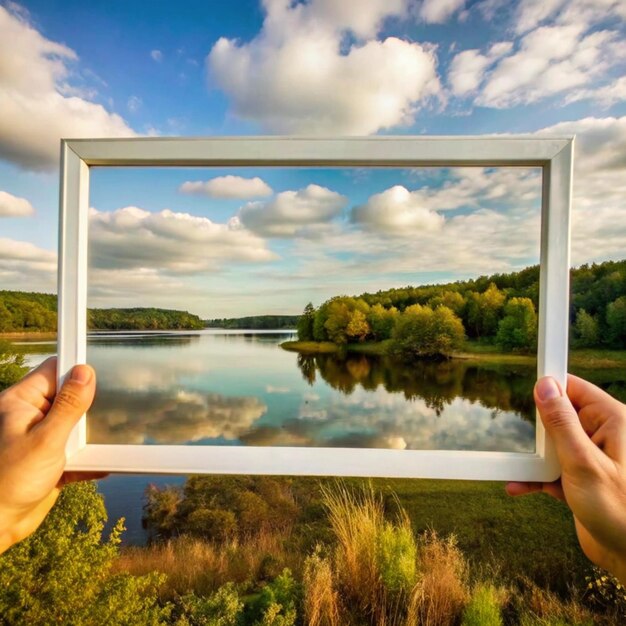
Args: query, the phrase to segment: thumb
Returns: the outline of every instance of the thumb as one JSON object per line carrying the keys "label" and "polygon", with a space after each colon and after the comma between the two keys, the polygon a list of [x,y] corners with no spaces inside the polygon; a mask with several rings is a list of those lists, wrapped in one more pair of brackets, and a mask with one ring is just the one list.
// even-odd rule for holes
{"label": "thumb", "polygon": [[577,413],[569,399],[563,392],[560,386],[553,377],[545,377],[538,380],[534,389],[535,402],[546,430],[553,440],[561,467],[566,471],[573,472],[585,466],[590,466],[592,461],[593,445],[583,428]]}
{"label": "thumb", "polygon": [[89,365],[75,365],[54,399],[53,403],[46,416],[40,424],[41,433],[45,439],[55,445],[65,446],[70,433],[73,428],[90,406],[93,400],[95,392],[95,372]]}

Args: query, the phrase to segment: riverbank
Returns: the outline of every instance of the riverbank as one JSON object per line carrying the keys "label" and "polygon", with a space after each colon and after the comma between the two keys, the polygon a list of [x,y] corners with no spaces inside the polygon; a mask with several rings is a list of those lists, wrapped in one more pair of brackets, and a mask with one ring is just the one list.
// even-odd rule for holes
{"label": "riverbank", "polygon": [[53,331],[24,331],[20,332],[16,332],[0,333],[0,340],[13,341],[17,340],[19,341],[26,340],[24,341],[33,340],[55,340],[57,337],[57,333]]}
{"label": "riverbank", "polygon": [[[301,341],[290,341],[281,343],[280,347],[286,350],[309,355],[336,353],[357,353],[375,356],[384,356],[388,354],[391,340],[387,340],[380,342],[368,342],[340,345],[329,342]],[[505,365],[536,365],[536,355],[532,354],[510,353],[500,352],[497,346],[472,342],[467,342],[461,351],[452,353],[449,358],[453,359]],[[569,349],[569,367],[584,370],[599,369],[626,368],[626,350],[582,349]]]}

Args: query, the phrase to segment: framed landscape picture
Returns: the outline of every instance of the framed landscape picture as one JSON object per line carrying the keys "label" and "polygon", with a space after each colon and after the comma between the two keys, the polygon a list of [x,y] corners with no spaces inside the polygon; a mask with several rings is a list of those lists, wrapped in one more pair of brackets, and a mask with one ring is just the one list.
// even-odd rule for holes
{"label": "framed landscape picture", "polygon": [[59,382],[76,363],[90,362],[97,369],[98,389],[93,407],[75,428],[67,446],[68,469],[86,471],[374,476],[536,481],[554,480],[560,473],[553,447],[537,416],[531,395],[535,378],[549,374],[565,385],[568,337],[569,247],[573,138],[528,136],[408,137],[355,138],[235,137],[66,140],[62,141],[59,292]]}

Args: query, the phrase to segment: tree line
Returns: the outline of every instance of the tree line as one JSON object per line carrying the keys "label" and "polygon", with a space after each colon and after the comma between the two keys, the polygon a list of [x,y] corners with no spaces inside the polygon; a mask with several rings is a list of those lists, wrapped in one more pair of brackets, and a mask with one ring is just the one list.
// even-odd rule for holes
{"label": "tree line", "polygon": [[[461,346],[465,337],[497,345],[504,350],[534,350],[537,337],[537,311],[539,295],[539,266],[533,266],[518,272],[480,277],[476,279],[439,285],[409,286],[353,296],[339,296],[331,298],[316,308],[310,303],[306,306],[297,326],[300,341],[329,341],[339,345],[368,341],[378,342],[390,340],[390,349],[408,356],[425,356],[435,354],[447,354]],[[626,348],[626,260],[581,266],[571,271],[571,304],[570,308],[571,342],[574,347]]]}
{"label": "tree line", "polygon": [[[87,314],[88,328],[96,330],[134,330],[203,329],[204,324],[200,317],[185,311],[154,308],[110,308],[108,309],[89,309]],[[14,291],[0,291],[0,332],[57,331],[57,296],[52,294],[34,293]]]}
{"label": "tree line", "polygon": [[276,330],[285,329],[295,329],[299,316],[297,315],[257,315],[237,318],[217,318],[204,321],[206,327],[211,328],[234,329]]}

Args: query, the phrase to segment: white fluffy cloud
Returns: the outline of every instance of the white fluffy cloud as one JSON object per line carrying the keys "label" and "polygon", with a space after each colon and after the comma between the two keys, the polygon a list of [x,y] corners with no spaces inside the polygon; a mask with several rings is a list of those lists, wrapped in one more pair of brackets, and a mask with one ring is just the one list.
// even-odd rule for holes
{"label": "white fluffy cloud", "polygon": [[0,283],[4,288],[37,291],[54,291],[56,283],[57,257],[55,253],[41,248],[29,242],[20,241],[0,237]]}
{"label": "white fluffy cloud", "polygon": [[273,260],[277,256],[268,249],[264,241],[241,226],[236,217],[226,224],[215,223],[206,218],[166,210],[154,213],[135,207],[125,207],[112,212],[101,212],[91,209],[89,240],[92,267],[102,269],[148,269],[165,270],[175,274],[186,274],[220,267],[227,262],[259,262]]}
{"label": "white fluffy cloud", "polygon": [[572,257],[575,264],[609,258],[623,258],[626,247],[626,216],[624,205],[626,194],[626,116],[619,118],[589,118],[568,122],[562,122],[539,131],[539,135],[567,135],[576,134],[575,167],[572,231]]}
{"label": "white fluffy cloud", "polygon": [[58,161],[60,137],[79,137],[130,136],[134,134],[121,117],[108,111],[102,106],[91,101],[70,83],[72,64],[77,61],[77,54],[66,46],[46,39],[20,15],[0,6],[0,157],[28,168],[41,169],[53,166]]}
{"label": "white fluffy cloud", "polygon": [[319,0],[293,4],[287,0],[265,0],[266,17],[261,32],[248,43],[220,37],[206,59],[210,76],[231,99],[233,111],[237,116],[254,121],[273,132],[367,134],[413,121],[417,110],[428,99],[441,93],[433,47],[392,37],[382,40],[375,38],[386,18],[407,15],[407,0],[374,0],[370,2]]}
{"label": "white fluffy cloud", "polygon": [[468,94],[477,90],[481,82],[486,69],[491,66],[500,58],[509,53],[513,46],[512,42],[503,41],[492,45],[487,53],[483,54],[477,49],[466,50],[455,55],[451,63],[448,77],[448,81],[454,94],[458,96],[463,96]]}
{"label": "white fluffy cloud", "polygon": [[458,168],[450,171],[450,177],[442,185],[426,186],[410,191],[403,186],[398,185],[374,195],[363,205],[353,208],[352,213],[352,221],[371,231],[413,238],[421,231],[437,232],[444,226],[444,216],[438,212],[464,208],[478,209],[495,203],[516,204],[523,207],[538,201],[540,192],[539,171],[530,169],[494,168]]}
{"label": "white fluffy cloud", "polygon": [[516,41],[494,58],[494,48],[484,54],[478,50],[466,50],[457,54],[450,65],[448,80],[454,94],[462,97],[475,96],[474,102],[481,106],[505,108],[534,103],[559,94],[566,94],[565,102],[593,98],[608,106],[624,97],[624,85],[611,76],[611,70],[626,61],[626,49],[621,26],[617,23],[626,16],[626,4],[618,0],[525,0],[517,4],[512,14],[511,32],[516,35]]}
{"label": "white fluffy cloud", "polygon": [[347,202],[347,198],[338,193],[314,184],[310,184],[306,188],[295,191],[285,191],[278,194],[270,201],[250,202],[240,209],[239,218],[244,226],[261,235],[275,237],[313,236],[338,216]]}
{"label": "white fluffy cloud", "polygon": [[419,15],[426,23],[444,23],[454,14],[464,6],[465,0],[424,0],[419,9]]}
{"label": "white fluffy cloud", "polygon": [[181,193],[204,195],[217,198],[228,198],[243,199],[255,197],[262,197],[271,195],[272,191],[271,187],[259,177],[247,178],[231,175],[227,175],[204,181],[187,181],[182,184],[179,189]]}
{"label": "white fluffy cloud", "polygon": [[584,34],[584,28],[577,24],[542,26],[523,37],[518,51],[502,59],[487,77],[481,92],[476,101],[480,105],[500,108],[530,103],[578,87],[589,84],[602,77],[609,68],[625,56],[626,48],[618,31],[603,30]]}
{"label": "white fluffy cloud", "polygon": [[7,192],[0,190],[0,217],[19,217],[32,215],[34,213],[34,209],[31,203],[27,199],[15,196]]}
{"label": "white fluffy cloud", "polygon": [[567,96],[566,101],[568,103],[583,100],[594,100],[603,107],[607,108],[618,102],[626,101],[626,76],[622,76],[611,83],[597,89],[587,89],[585,88],[574,91]]}
{"label": "white fluffy cloud", "polygon": [[419,192],[410,192],[403,186],[397,185],[371,197],[366,204],[355,207],[352,211],[352,221],[377,232],[414,236],[417,231],[439,231],[443,225],[444,219],[442,215],[424,206]]}

